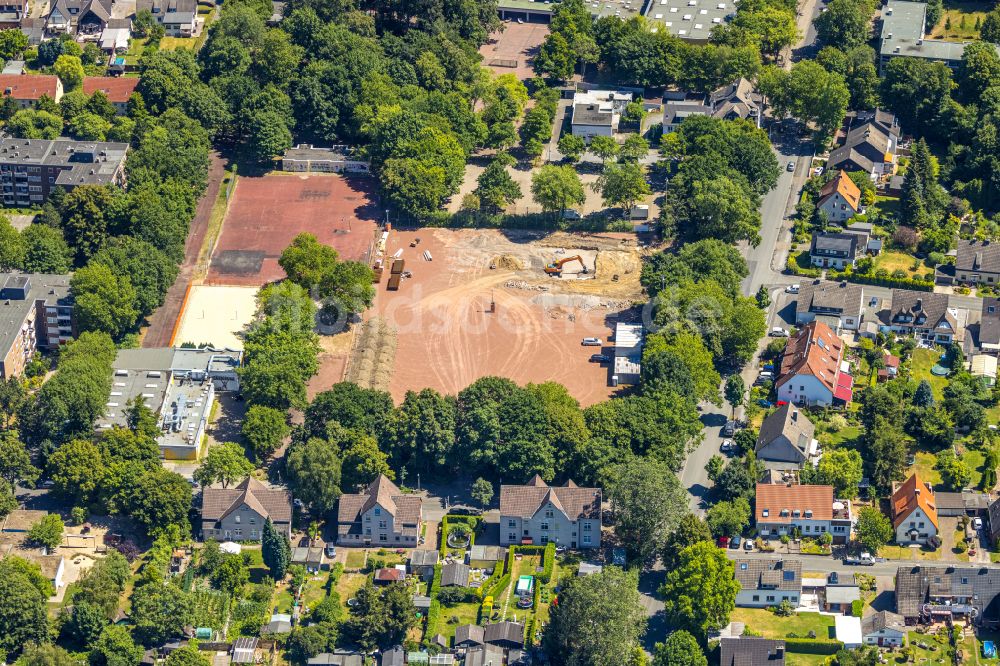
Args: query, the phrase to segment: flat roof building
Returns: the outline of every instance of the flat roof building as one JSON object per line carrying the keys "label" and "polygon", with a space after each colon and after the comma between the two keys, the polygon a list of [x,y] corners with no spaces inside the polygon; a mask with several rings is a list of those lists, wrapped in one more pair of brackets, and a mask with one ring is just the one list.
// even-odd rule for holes
{"label": "flat roof building", "polygon": [[[498,11],[502,19],[523,20],[527,22],[542,23],[548,23],[551,19],[553,11],[557,3],[540,0],[498,0]],[[624,20],[641,14],[647,0],[585,0],[584,4],[595,19],[610,16],[616,16]]]}
{"label": "flat roof building", "polygon": [[370,162],[348,155],[346,146],[333,146],[329,148],[315,147],[310,144],[299,144],[287,150],[282,157],[282,170],[293,172],[312,172],[368,174],[370,170]]}
{"label": "flat roof building", "polygon": [[80,185],[123,185],[125,181],[125,162],[129,147],[128,143],[78,141],[67,139],[46,140],[38,139],[5,138],[0,140],[0,188],[2,192],[4,205],[24,207],[41,205],[55,186],[68,190]]}
{"label": "flat roof building", "polygon": [[620,322],[616,324],[615,336],[614,374],[612,383],[633,385],[639,383],[641,368],[641,363],[644,329],[642,324],[636,324]]}
{"label": "flat roof building", "polygon": [[727,22],[735,15],[736,7],[734,0],[650,0],[645,13],[654,31],[660,28],[665,29],[671,34],[679,38],[698,43],[708,43],[712,29]]}
{"label": "flat roof building", "polygon": [[114,364],[112,386],[105,413],[96,424],[98,432],[126,424],[127,405],[132,399],[141,398],[156,415],[161,432],[157,439],[161,454],[166,459],[197,460],[216,390],[238,391],[239,381],[236,371],[242,361],[242,352],[229,350],[156,348],[151,349],[131,349],[119,351]]}
{"label": "flat roof building", "polygon": [[[911,57],[941,62],[953,69],[958,69],[968,41],[951,41],[939,39],[925,39],[927,3],[921,2],[914,2],[903,0],[888,0],[882,11],[882,26],[880,36],[880,70],[890,60],[895,57]],[[1000,54],[1000,46],[997,46],[998,54]]]}
{"label": "flat roof building", "polygon": [[5,379],[22,375],[27,364],[38,349],[53,349],[71,340],[75,334],[72,299],[69,287],[70,275],[0,273],[0,378]]}

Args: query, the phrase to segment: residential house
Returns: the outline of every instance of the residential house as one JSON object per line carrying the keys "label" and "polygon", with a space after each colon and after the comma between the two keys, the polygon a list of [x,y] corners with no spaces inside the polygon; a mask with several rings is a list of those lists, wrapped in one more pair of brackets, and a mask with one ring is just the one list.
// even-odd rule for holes
{"label": "residential house", "polygon": [[939,527],[938,514],[933,490],[930,484],[922,481],[915,472],[906,481],[896,484],[890,500],[891,514],[897,543],[902,544],[916,543],[923,544],[937,535]]}
{"label": "residential house", "polygon": [[899,139],[899,128],[897,120],[893,114],[880,110],[876,110],[872,119],[851,129],[847,134],[844,144],[832,151],[827,163],[827,169],[835,169],[849,172],[858,171],[864,172],[874,179],[894,174],[897,166],[897,154]]}
{"label": "residential house", "polygon": [[106,142],[88,142],[65,139],[46,140],[36,139],[2,138],[0,142],[0,188],[5,206],[37,207],[42,205],[54,187],[70,190],[81,185],[108,185],[123,186],[125,182],[125,163],[129,147],[128,143]]}
{"label": "residential house", "polygon": [[434,568],[437,564],[439,560],[439,550],[419,549],[411,551],[409,562],[409,569],[412,574],[428,579],[433,576]]}
{"label": "residential house", "polygon": [[82,86],[83,92],[89,96],[97,92],[103,93],[114,107],[118,115],[123,115],[127,113],[128,102],[135,90],[140,80],[136,77],[85,77]]}
{"label": "residential house", "polygon": [[162,457],[171,460],[196,460],[199,454],[217,391],[239,391],[238,369],[242,361],[242,352],[227,349],[199,348],[127,348],[118,352],[113,365],[111,389],[105,412],[98,418],[94,428],[99,432],[127,424],[127,405],[133,399],[141,399],[155,414],[160,432],[156,440]]}
{"label": "residential house", "polygon": [[879,647],[897,647],[903,645],[908,632],[903,616],[886,610],[881,610],[862,618],[862,632],[864,645],[875,645]]}
{"label": "residential house", "polygon": [[971,285],[1000,283],[1000,243],[987,240],[968,240],[958,239],[957,244],[955,267],[955,278],[957,282]]}
{"label": "residential house", "polygon": [[146,10],[150,11],[156,21],[165,27],[165,35],[173,37],[194,37],[198,29],[197,8],[197,0],[137,0],[136,7],[136,13]]}
{"label": "residential house", "polygon": [[442,572],[440,586],[445,587],[459,586],[460,587],[468,587],[470,568],[467,564],[454,562],[446,564],[442,567]]}
{"label": "residential house", "polygon": [[60,590],[66,584],[64,579],[65,569],[65,558],[60,554],[47,552],[43,549],[31,549],[19,548],[10,543],[4,543],[0,551],[0,560],[9,557],[16,557],[38,566],[42,577],[53,585],[55,593],[49,600],[57,599]]}
{"label": "residential house", "polygon": [[982,299],[981,314],[978,337],[978,346],[982,353],[994,355],[1000,355],[1000,299],[987,296]]}
{"label": "residential house", "polygon": [[70,289],[70,275],[0,273],[0,380],[23,375],[25,368],[38,350],[53,350],[74,338],[76,331],[72,295]]}
{"label": "residential house", "polygon": [[783,640],[779,640],[746,636],[722,638],[720,642],[720,666],[784,666],[785,660],[785,644]]}
{"label": "residential house", "polygon": [[813,233],[810,247],[810,262],[815,267],[843,270],[850,266],[854,266],[857,260],[865,256],[868,239],[866,235],[846,232],[826,233],[817,232]]}
{"label": "residential house", "polygon": [[756,92],[752,82],[745,78],[741,78],[731,84],[725,85],[709,94],[709,103],[712,117],[727,120],[743,119],[752,121],[759,127],[763,100],[762,96]]}
{"label": "residential house", "polygon": [[765,418],[761,425],[755,449],[757,460],[763,462],[765,466],[771,469],[799,469],[808,464],[815,465],[819,458],[819,444],[814,437],[815,427],[799,409],[790,403],[786,403]]}
{"label": "residential house", "polygon": [[621,117],[627,105],[632,102],[633,96],[631,92],[604,90],[593,90],[589,91],[577,91],[573,96],[571,128],[572,134],[579,136],[588,141],[594,136],[612,136],[618,132]]}
{"label": "residential house", "polygon": [[892,289],[891,303],[878,314],[884,326],[896,333],[915,336],[919,341],[946,345],[954,341],[963,341],[969,311],[949,307],[949,296],[944,294],[898,289]]}
{"label": "residential house", "polygon": [[422,504],[419,496],[403,494],[398,487],[384,475],[379,475],[362,493],[341,495],[338,510],[338,543],[342,545],[367,545],[415,547],[420,533],[422,518]]}
{"label": "residential house", "polygon": [[734,563],[734,575],[740,586],[736,599],[736,606],[743,607],[764,608],[777,606],[787,601],[795,607],[799,605],[802,593],[801,561],[795,560],[779,560],[737,559]]}
{"label": "residential house", "polygon": [[686,118],[693,116],[709,116],[712,112],[708,97],[701,93],[695,93],[683,91],[668,91],[664,93],[663,116],[662,126],[664,134],[675,131]]}
{"label": "residential house", "polygon": [[788,340],[783,355],[775,385],[778,399],[799,405],[824,406],[849,403],[852,398],[853,379],[842,367],[845,343],[824,323],[817,320],[807,324]]}
{"label": "residential house", "polygon": [[238,485],[227,488],[212,486],[202,489],[202,538],[223,541],[260,541],[264,524],[269,517],[277,531],[291,537],[292,498],[290,492],[284,488],[269,486],[251,476]]}
{"label": "residential house", "polygon": [[20,21],[25,17],[26,0],[4,0],[0,5],[0,29],[16,29],[20,27]]}
{"label": "residential house", "polygon": [[823,602],[821,607],[824,612],[847,614],[852,613],[852,605],[854,601],[861,599],[860,592],[860,588],[856,585],[828,585],[824,588],[823,597]]}
{"label": "residential house", "polygon": [[281,169],[285,171],[296,172],[341,173],[368,174],[370,170],[370,162],[350,154],[347,146],[335,146],[328,148],[319,148],[309,144],[299,144],[286,150],[282,158]]}
{"label": "residential house", "polygon": [[850,179],[844,170],[840,170],[835,177],[826,183],[820,191],[820,197],[816,204],[818,210],[825,214],[828,221],[833,222],[845,222],[864,210],[861,204],[861,192],[857,185]]}
{"label": "residential house", "polygon": [[[661,0],[646,4],[646,19],[652,31],[665,31],[678,39],[697,44],[705,44],[710,40],[713,29],[728,22],[735,15],[736,5],[732,0],[721,1],[715,0]],[[595,8],[594,12],[608,11],[607,9]],[[614,14],[619,15],[617,9]]]}
{"label": "residential house", "polygon": [[54,0],[47,15],[46,28],[47,32],[55,34],[62,33],[72,33],[89,36],[98,35],[103,31],[112,15],[112,0]]}
{"label": "residential house", "polygon": [[544,545],[551,542],[572,548],[595,548],[600,546],[602,519],[602,494],[600,488],[581,488],[571,480],[561,487],[550,487],[536,474],[527,485],[502,485],[500,492],[500,544],[504,546],[524,544],[535,544]]}
{"label": "residential house", "polygon": [[127,53],[131,36],[132,25],[131,18],[113,18],[109,20],[100,35],[99,42],[102,52],[108,55],[122,55]]}
{"label": "residential house", "polygon": [[20,109],[32,109],[44,95],[57,103],[63,95],[63,87],[59,77],[52,75],[28,74],[1,74],[0,79],[0,87],[3,91],[3,95],[12,99]]}
{"label": "residential house", "polygon": [[834,543],[845,543],[850,539],[853,522],[850,501],[833,498],[833,487],[828,485],[798,485],[757,483],[756,488],[756,508],[755,520],[758,534],[764,538],[775,538],[796,532],[805,537],[819,538],[824,532],[832,535]]}
{"label": "residential house", "polygon": [[524,645],[524,638],[525,624],[511,621],[500,621],[502,622],[487,624],[484,628],[484,643],[490,644],[507,649],[521,649]]}
{"label": "residential house", "polygon": [[896,575],[896,612],[903,617],[907,624],[964,620],[979,624],[995,625],[1000,619],[1000,569],[979,564],[965,566],[957,565],[920,566],[898,567]]}
{"label": "residential house", "polygon": [[863,305],[864,291],[860,285],[844,281],[834,282],[815,280],[801,285],[796,302],[796,315],[795,324],[800,327],[815,320],[825,323],[835,332],[843,330],[857,330],[863,319]]}

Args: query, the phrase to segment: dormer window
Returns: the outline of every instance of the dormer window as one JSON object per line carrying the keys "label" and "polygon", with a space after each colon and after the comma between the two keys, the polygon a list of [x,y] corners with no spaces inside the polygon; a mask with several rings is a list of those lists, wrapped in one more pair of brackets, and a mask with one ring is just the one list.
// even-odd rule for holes
{"label": "dormer window", "polygon": [[234,522],[238,524],[241,523],[241,517],[238,513],[237,515],[236,513]]}
{"label": "dormer window", "polygon": [[769,515],[769,509],[766,509],[766,508],[762,510],[762,517],[768,517]]}
{"label": "dormer window", "polygon": [[376,516],[381,515],[381,508],[377,506],[374,509],[374,513]]}

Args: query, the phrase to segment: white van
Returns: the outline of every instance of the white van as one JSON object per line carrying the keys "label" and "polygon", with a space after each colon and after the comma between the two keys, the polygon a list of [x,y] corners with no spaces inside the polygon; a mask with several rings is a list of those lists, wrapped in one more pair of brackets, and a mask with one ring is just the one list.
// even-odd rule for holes
{"label": "white van", "polygon": [[583,346],[600,346],[603,344],[601,339],[596,337],[586,337],[582,339],[581,344]]}

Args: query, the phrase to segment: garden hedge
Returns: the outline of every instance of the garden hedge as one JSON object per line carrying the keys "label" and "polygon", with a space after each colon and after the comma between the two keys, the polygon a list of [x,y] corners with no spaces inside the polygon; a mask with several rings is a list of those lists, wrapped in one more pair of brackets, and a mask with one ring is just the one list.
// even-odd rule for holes
{"label": "garden hedge", "polygon": [[443,557],[446,555],[449,547],[447,544],[447,536],[452,524],[462,523],[468,526],[470,530],[470,549],[475,543],[475,537],[477,528],[482,521],[482,517],[478,516],[454,515],[449,515],[443,516],[440,527],[440,537],[439,554]]}
{"label": "garden hedge", "polygon": [[787,652],[805,654],[832,655],[843,649],[844,645],[842,641],[835,641],[818,639],[802,638],[785,638],[784,641]]}
{"label": "garden hedge", "polygon": [[871,274],[860,274],[849,271],[840,272],[832,271],[828,271],[828,279],[832,281],[839,281],[844,280],[850,282],[891,288],[908,289],[920,291],[933,291],[934,283],[930,281],[920,280],[909,278],[895,278],[889,277],[881,278]]}

